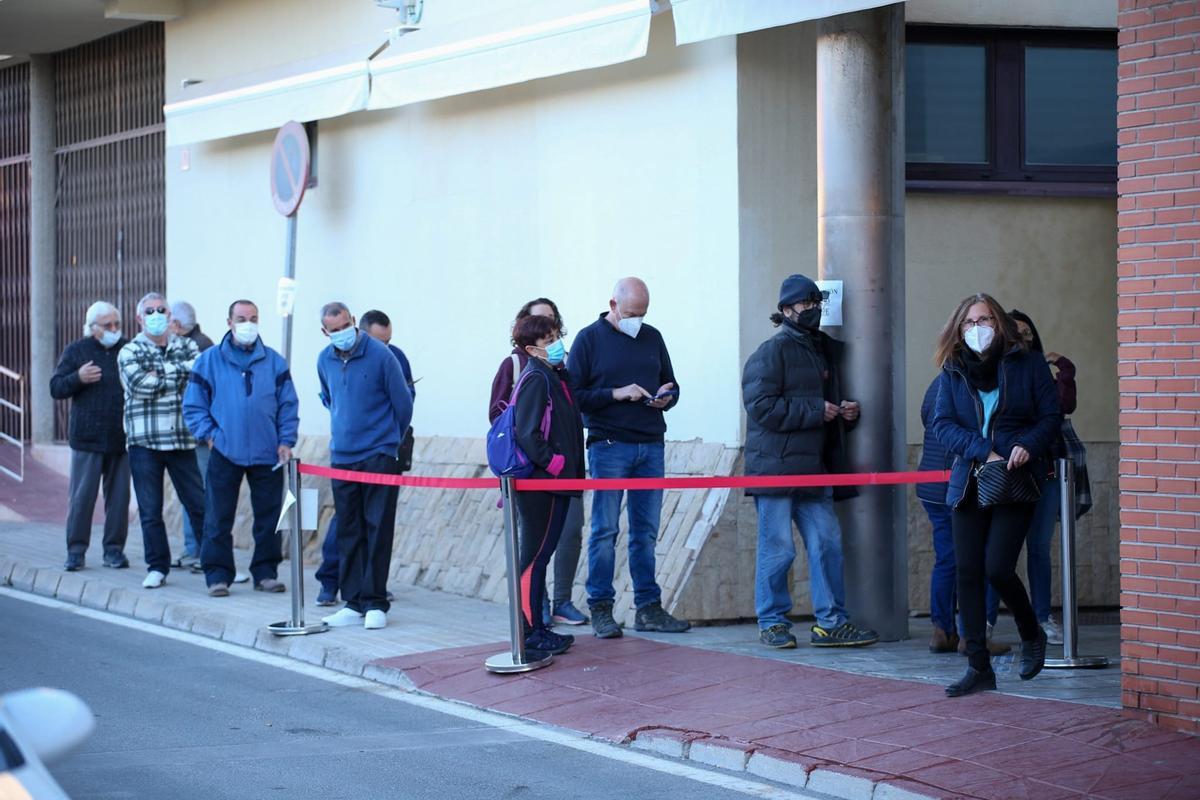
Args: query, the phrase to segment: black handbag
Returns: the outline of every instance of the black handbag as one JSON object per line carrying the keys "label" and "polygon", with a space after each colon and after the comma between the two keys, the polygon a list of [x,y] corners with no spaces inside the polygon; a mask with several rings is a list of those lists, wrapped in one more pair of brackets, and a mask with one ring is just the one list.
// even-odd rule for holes
{"label": "black handbag", "polygon": [[399,471],[402,473],[411,471],[413,467],[413,454],[415,441],[413,428],[410,425],[405,432],[398,450],[397,458],[399,463]]}
{"label": "black handbag", "polygon": [[977,490],[978,506],[982,508],[1008,504],[1037,502],[1041,495],[1041,487],[1027,465],[1013,470],[1008,469],[1006,460],[997,460],[981,464],[974,469]]}

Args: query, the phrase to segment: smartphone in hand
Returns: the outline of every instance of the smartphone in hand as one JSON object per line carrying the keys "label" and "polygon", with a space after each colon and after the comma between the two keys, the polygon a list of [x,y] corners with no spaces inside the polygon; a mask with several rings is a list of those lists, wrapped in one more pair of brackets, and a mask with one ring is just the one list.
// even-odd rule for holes
{"label": "smartphone in hand", "polygon": [[659,393],[652,398],[647,398],[642,401],[645,405],[649,406],[654,402],[658,400],[679,395],[679,390],[671,389]]}

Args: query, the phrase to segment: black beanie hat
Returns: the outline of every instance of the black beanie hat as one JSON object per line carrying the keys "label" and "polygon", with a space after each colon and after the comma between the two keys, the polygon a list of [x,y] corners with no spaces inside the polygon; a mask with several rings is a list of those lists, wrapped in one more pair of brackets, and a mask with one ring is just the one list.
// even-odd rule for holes
{"label": "black beanie hat", "polygon": [[822,299],[822,295],[816,284],[808,277],[798,274],[793,274],[785,279],[781,286],[777,308],[781,309],[799,302],[818,301]]}

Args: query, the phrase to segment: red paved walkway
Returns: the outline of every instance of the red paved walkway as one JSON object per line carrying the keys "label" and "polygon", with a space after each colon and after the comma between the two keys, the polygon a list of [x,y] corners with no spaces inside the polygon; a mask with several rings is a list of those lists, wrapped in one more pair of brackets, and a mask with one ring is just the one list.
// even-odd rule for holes
{"label": "red paved walkway", "polygon": [[[606,642],[585,635],[550,667],[522,676],[495,676],[483,670],[482,658],[507,648],[505,644],[447,650],[384,660],[380,664],[402,669],[420,690],[624,743],[658,728],[679,731],[687,738],[710,737],[748,751],[765,750],[808,766],[845,765],[875,780],[905,778],[947,797],[1134,800],[1197,800],[1200,796],[1200,740],[1163,730],[1144,722],[1123,719],[1118,711],[1057,701],[1035,700],[989,693],[949,701],[938,686],[855,675],[783,662],[670,645],[630,636]],[[1019,681],[1015,675],[1001,675],[1003,681]]]}
{"label": "red paved walkway", "polygon": [[[4,506],[19,514],[26,520],[34,522],[65,522],[67,513],[68,479],[27,456],[25,463],[24,483],[19,483],[6,475],[0,474],[0,506]],[[95,522],[103,523],[103,495],[98,495]]]}

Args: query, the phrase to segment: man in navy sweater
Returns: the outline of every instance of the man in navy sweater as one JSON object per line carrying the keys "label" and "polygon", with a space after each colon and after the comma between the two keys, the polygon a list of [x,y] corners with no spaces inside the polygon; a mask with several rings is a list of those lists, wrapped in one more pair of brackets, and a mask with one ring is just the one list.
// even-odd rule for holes
{"label": "man in navy sweater", "polygon": [[[643,322],[649,308],[649,292],[644,282],[632,276],[616,283],[607,313],[576,335],[567,364],[588,432],[586,444],[591,478],[660,478],[664,476],[664,411],[678,403],[679,392],[662,334]],[[629,567],[634,588],[635,628],[640,631],[684,632],[691,624],[673,617],[661,607],[661,589],[655,579],[655,547],[662,505],[662,490],[629,491],[628,501],[629,535]],[[587,583],[588,601],[595,635],[600,638],[619,638],[623,633],[613,617],[615,551],[622,491],[594,491],[588,554],[589,572]]]}
{"label": "man in navy sweater", "polygon": [[[331,413],[331,464],[334,468],[374,473],[399,474],[397,454],[402,435],[411,422],[412,396],[399,362],[385,345],[357,329],[345,303],[327,303],[321,310],[322,328],[332,343],[317,357],[322,401]],[[338,520],[339,584],[345,607],[324,619],[331,627],[361,624],[368,629],[385,628],[389,603],[386,596],[386,584],[392,552],[398,487],[335,480],[331,481]]]}

